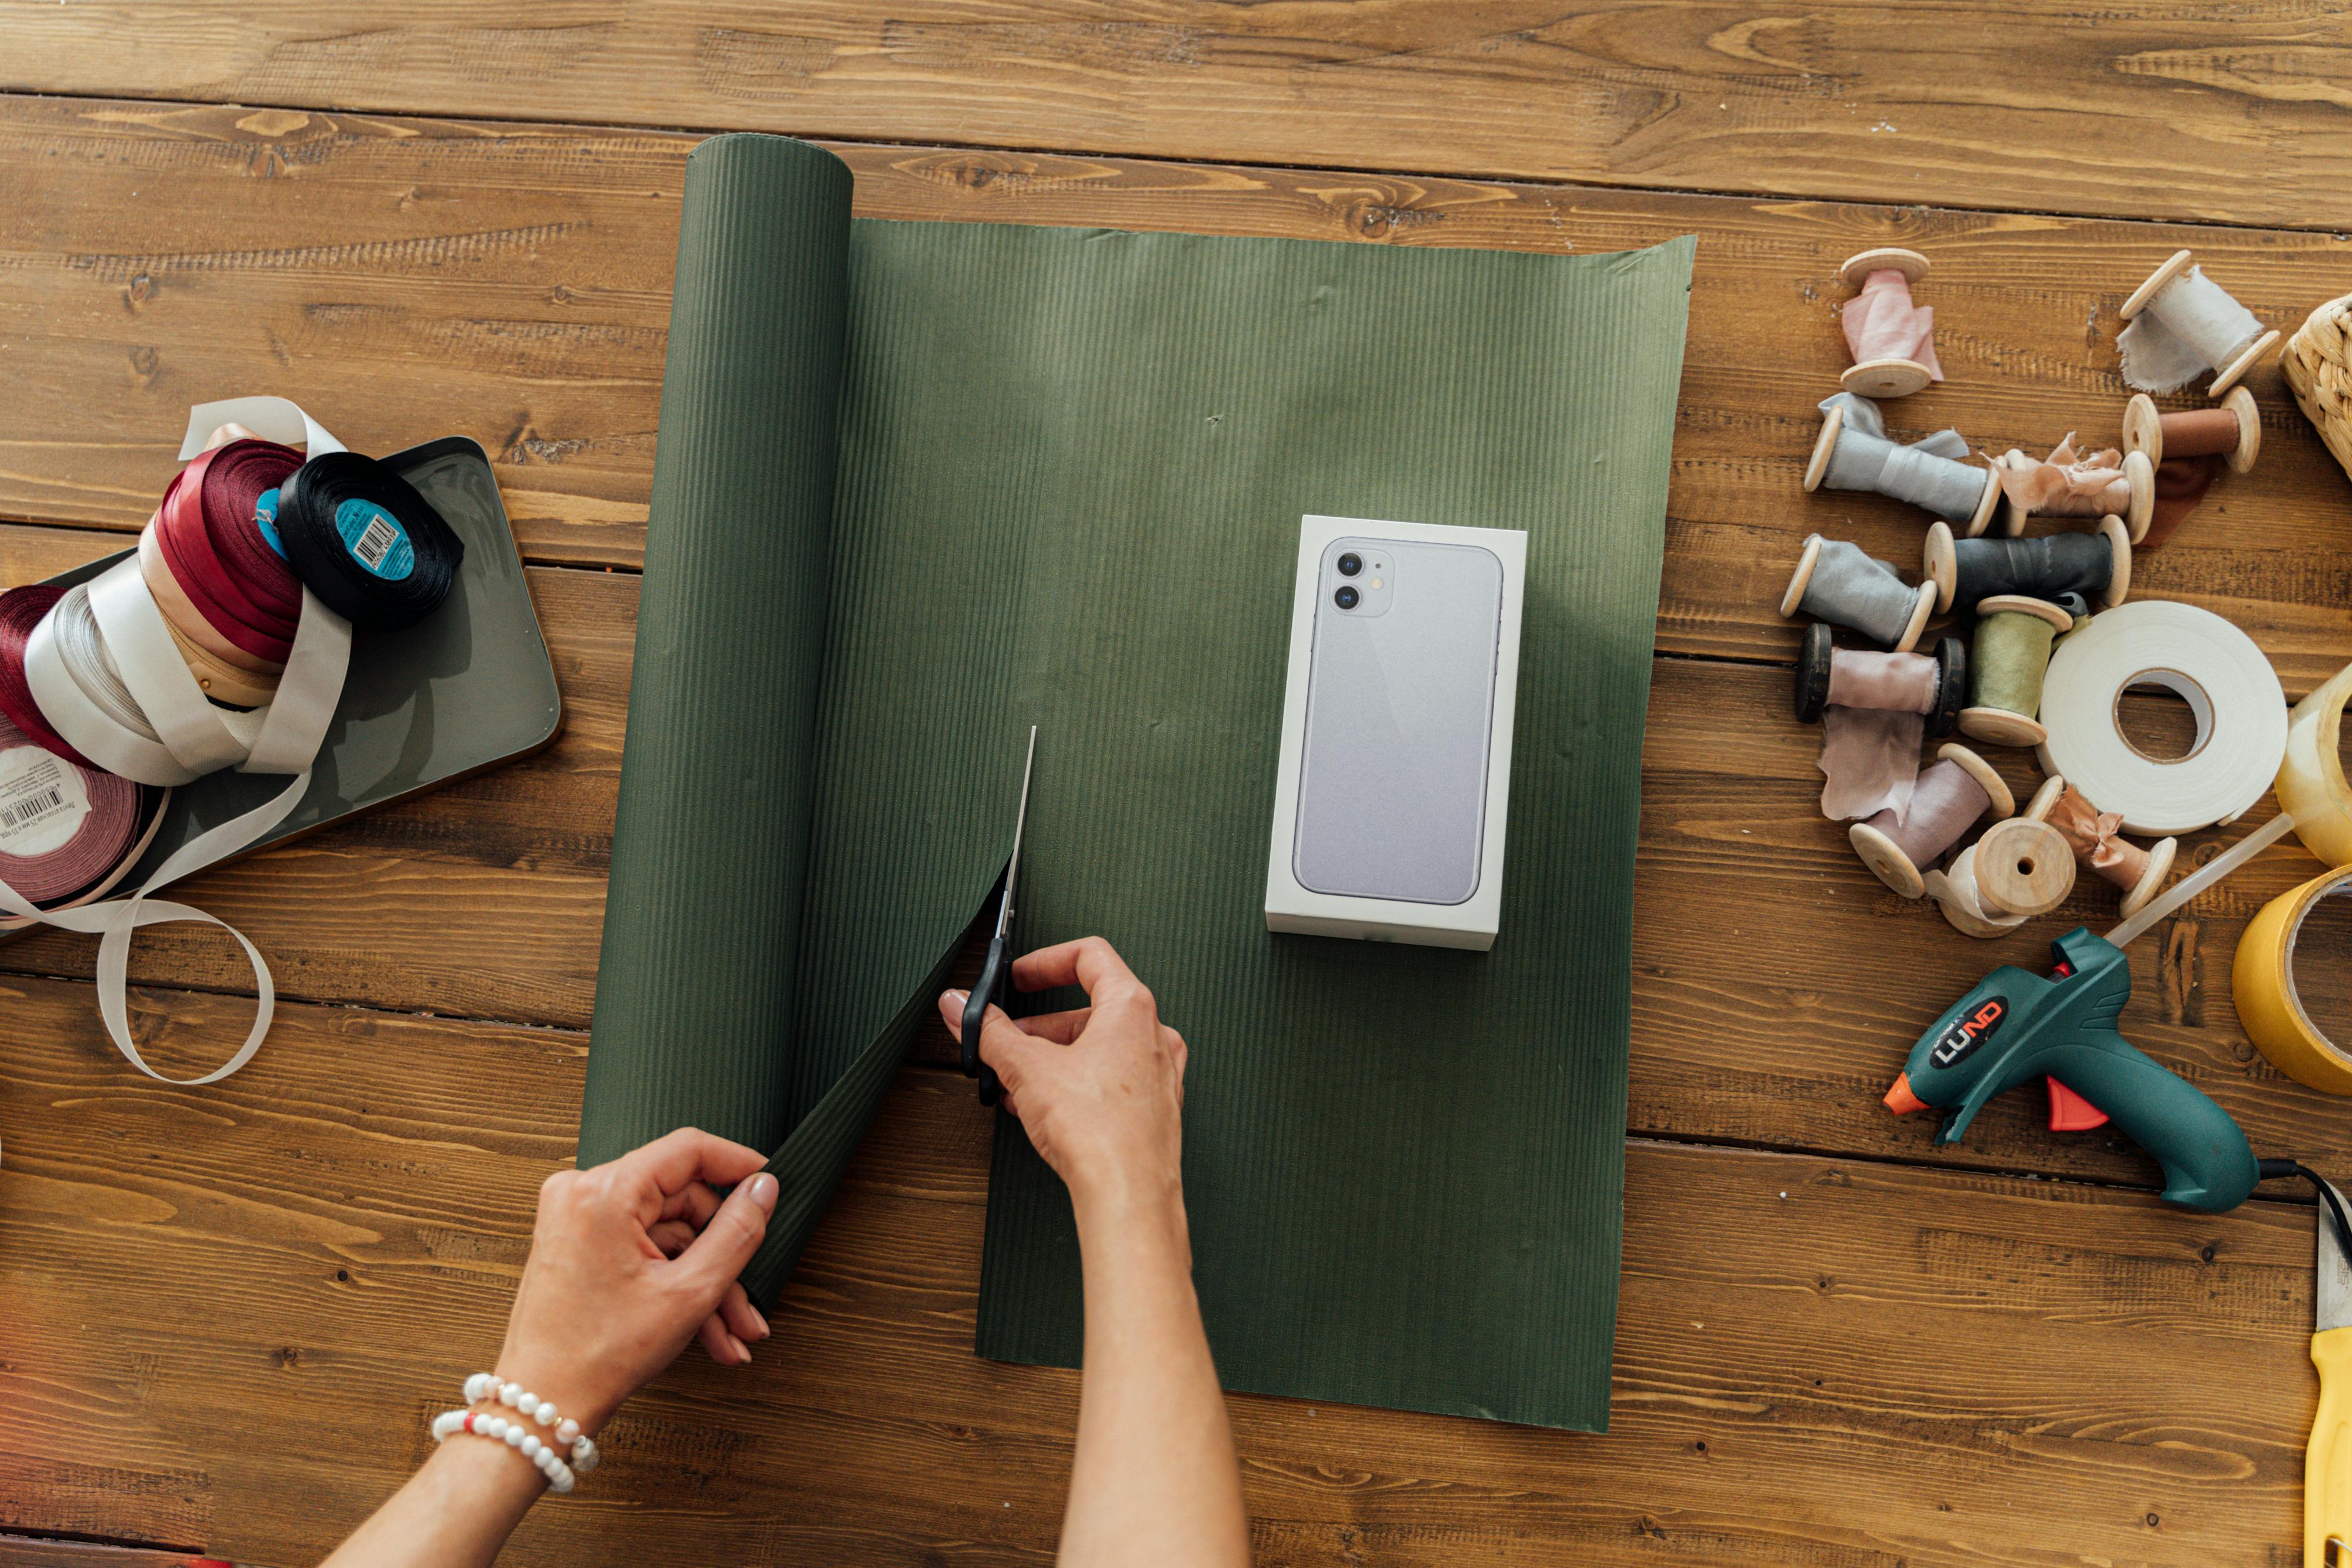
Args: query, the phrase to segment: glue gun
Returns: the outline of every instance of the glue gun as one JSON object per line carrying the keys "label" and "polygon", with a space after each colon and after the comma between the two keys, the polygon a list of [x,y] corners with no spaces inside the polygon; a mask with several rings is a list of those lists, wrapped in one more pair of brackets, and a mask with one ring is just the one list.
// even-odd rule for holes
{"label": "glue gun", "polygon": [[1947,1113],[1936,1143],[1957,1144],[1979,1109],[1993,1097],[2035,1076],[2048,1077],[2053,1130],[2082,1130],[2112,1121],[2163,1167],[2166,1201],[2209,1212],[2226,1211],[2243,1201],[2264,1175],[2241,1127],[2216,1102],[2129,1044],[2115,1027],[2130,993],[2130,969],[2120,947],[2079,927],[2053,942],[2057,966],[2047,978],[2011,965],[1996,968],[1941,1016],[1917,1041],[1885,1102],[1898,1115],[1935,1106]]}

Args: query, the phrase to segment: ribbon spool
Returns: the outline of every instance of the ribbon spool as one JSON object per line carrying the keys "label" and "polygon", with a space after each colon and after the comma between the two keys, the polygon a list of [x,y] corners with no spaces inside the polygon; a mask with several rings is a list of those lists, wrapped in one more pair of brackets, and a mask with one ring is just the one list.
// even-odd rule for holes
{"label": "ribbon spool", "polygon": [[2055,637],[2073,627],[2073,617],[2057,604],[2024,595],[1998,595],[1980,601],[1970,667],[1970,705],[1959,716],[1959,728],[1970,737],[1999,745],[2016,747],[2042,744],[2048,735],[2039,719],[2045,675]]}
{"label": "ribbon spool", "polygon": [[1983,533],[2002,491],[1999,476],[1990,458],[1983,468],[1967,461],[1969,447],[1956,430],[1947,429],[1908,444],[1895,444],[1886,436],[1883,412],[1874,403],[1843,392],[1818,404],[1824,419],[1802,483],[1809,493],[1820,488],[1884,495],[1932,511],[1955,525],[1965,524],[1970,536]]}
{"label": "ribbon spool", "polygon": [[447,598],[464,557],[463,543],[431,505],[404,479],[382,463],[357,454],[339,452],[314,457],[296,471],[281,488],[277,529],[296,575],[333,612],[359,629],[379,632],[401,631],[427,616]]}
{"label": "ribbon spool", "polygon": [[[173,791],[151,789],[73,761],[51,750],[8,721],[0,720],[0,881],[45,913],[80,907],[110,893],[152,843]],[[35,923],[29,916],[0,915],[0,931],[19,930]]]}
{"label": "ribbon spool", "polygon": [[1841,278],[1860,292],[1842,310],[1842,325],[1854,363],[1840,377],[1844,391],[1873,399],[1902,397],[1943,379],[1932,340],[1933,311],[1915,304],[1910,291],[1929,268],[1928,257],[1902,247],[1881,247],[1860,252],[1842,264]]}
{"label": "ribbon spool", "polygon": [[0,711],[17,731],[75,764],[87,768],[95,766],[58,736],[40,711],[26,674],[26,647],[33,632],[68,591],[53,585],[35,583],[0,592]]}
{"label": "ribbon spool", "polygon": [[2156,468],[2145,454],[2109,449],[2084,455],[2076,454],[2072,432],[2043,459],[2034,459],[2013,448],[1997,465],[2005,498],[2004,532],[2012,538],[2022,534],[2028,517],[2091,517],[2116,515],[2126,519],[2131,543],[2138,544],[2148,532],[2156,505]]}
{"label": "ribbon spool", "polygon": [[1915,713],[1924,716],[1927,735],[1938,737],[1950,734],[1956,726],[1967,685],[1967,657],[1964,644],[1956,637],[1940,638],[1932,655],[1835,649],[1831,626],[1817,622],[1804,633],[1795,673],[1794,711],[1800,722],[1816,723],[1829,706]]}
{"label": "ribbon spool", "polygon": [[1937,596],[1933,583],[1907,586],[1890,564],[1869,557],[1853,543],[1809,535],[1780,607],[1784,617],[1800,612],[1848,628],[1901,653],[1915,646]]}
{"label": "ribbon spool", "polygon": [[2075,880],[2075,863],[2062,835],[2043,819],[2051,798],[2045,789],[2022,813],[1994,823],[1976,842],[1957,853],[1943,872],[1928,871],[1923,878],[1927,894],[1935,899],[1948,922],[1965,935],[1982,939],[2001,936],[2057,907],[2071,894]]}
{"label": "ribbon spool", "polygon": [[2249,388],[2232,387],[2218,408],[2161,413],[2147,393],[2136,393],[2128,400],[2122,423],[2122,450],[2145,453],[2152,464],[2161,465],[2169,457],[2220,456],[2234,473],[2243,474],[2253,468],[2262,443],[2259,408]]}
{"label": "ribbon spool", "polygon": [[79,765],[43,746],[12,724],[0,719],[0,877],[34,903],[49,906],[78,895],[119,870],[135,841],[139,826],[140,788],[128,780]]}
{"label": "ribbon spool", "polygon": [[[2298,945],[2305,920],[2323,899],[2352,897],[2352,868],[2339,866],[2265,904],[2247,927],[2233,958],[2233,1000],[2245,1033],[2275,1068],[2307,1086],[2336,1095],[2352,1094],[2352,1052],[2327,1037],[2312,1018],[2298,988],[2294,973]],[[2329,956],[2340,967],[2346,956],[2339,952]]]}
{"label": "ribbon spool", "polygon": [[2263,322],[2194,265],[2191,252],[2182,248],[2158,267],[2126,301],[2120,312],[2126,323],[2117,341],[2126,382],[2143,392],[2161,393],[2178,390],[2209,369],[2216,371],[2206,394],[2217,400],[2276,345],[2282,334]]}
{"label": "ribbon spool", "polygon": [[2168,836],[2145,851],[2120,836],[2120,815],[2102,812],[2062,776],[2053,776],[2041,787],[2027,814],[2047,821],[2062,835],[2077,865],[2119,889],[2123,894],[2120,914],[2126,918],[2137,914],[2162,887],[2175,863],[2178,840]]}
{"label": "ribbon spool", "polygon": [[2005,819],[2014,811],[2014,798],[1998,774],[1978,754],[1954,742],[1939,747],[1937,763],[1920,773],[1907,810],[1899,821],[1893,810],[1885,810],[1849,828],[1849,840],[1858,855],[1881,882],[1905,898],[1916,899],[1927,890],[1922,867],[1946,853],[1986,811]]}
{"label": "ribbon spool", "polygon": [[[2267,659],[2244,632],[2210,612],[2176,601],[2137,601],[2101,613],[2056,646],[2044,678],[2040,716],[2049,731],[2038,753],[2043,773],[2065,779],[2134,833],[2159,838],[2232,821],[2257,802],[2276,780],[2282,801],[2315,852],[2338,831],[2352,861],[2352,800],[2336,815],[2326,800],[2294,795],[2305,778],[2281,769],[2289,746],[2289,721],[2284,693]],[[2187,701],[2196,723],[2195,739],[2185,758],[2160,759],[2137,749],[2120,731],[2119,716],[2123,695],[2137,686],[2168,689]],[[2347,675],[2341,674],[2296,710],[2299,716]],[[2334,789],[2342,789],[2341,764],[2335,764]],[[2336,731],[2326,728],[2332,764]],[[2323,727],[2315,717],[2305,743]]]}
{"label": "ribbon spool", "polygon": [[1936,586],[1938,612],[1958,607],[1970,612],[1990,596],[2021,595],[2054,601],[2073,594],[2111,609],[2128,596],[2132,554],[2129,534],[2121,517],[2103,517],[2094,534],[2066,533],[2031,538],[1957,538],[1943,522],[1931,526],[1923,549],[1923,576]]}
{"label": "ribbon spool", "polygon": [[2041,915],[2057,908],[2071,894],[2076,879],[2076,862],[2069,845],[2057,829],[2029,812],[1995,824],[1975,844],[1977,879],[1983,906],[1997,915],[2022,919]]}

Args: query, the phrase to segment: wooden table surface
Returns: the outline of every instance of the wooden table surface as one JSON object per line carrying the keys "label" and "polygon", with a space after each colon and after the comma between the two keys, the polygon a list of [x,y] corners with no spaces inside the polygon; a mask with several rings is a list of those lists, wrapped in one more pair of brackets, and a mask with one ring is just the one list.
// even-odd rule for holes
{"label": "wooden table surface", "polygon": [[[1285,1563],[2220,1564],[2298,1562],[2303,1442],[2313,1406],[2309,1204],[2282,1190],[2215,1218],[2158,1205],[2151,1165],[2117,1136],[2047,1133],[2038,1093],[2008,1096],[1953,1150],[1877,1103],[1915,1033],[1983,969],[2114,909],[2102,884],[2009,940],[1976,944],[1879,887],[1816,811],[1815,734],[1787,716],[1795,629],[1774,612],[1800,539],[1816,528],[1912,559],[1919,517],[1875,497],[1801,492],[1819,400],[1842,365],[1840,259],[1878,243],[1926,249],[1947,382],[1888,410],[1907,434],[1953,423],[1988,449],[2115,436],[2116,307],[2178,246],[2278,327],[2352,285],[2343,216],[2352,173],[2352,29],[2299,8],[2122,4],[2070,14],[1979,1],[1654,4],[952,0],[761,6],[740,0],[0,4],[0,583],[33,580],[119,546],[156,503],[189,402],[265,389],[297,397],[362,451],[464,433],[493,453],[570,708],[563,739],[542,756],[190,883],[189,899],[245,928],[276,966],[281,1023],[248,1069],[208,1089],[163,1087],[115,1057],[95,1018],[89,940],[47,934],[0,950],[0,1561],[71,1567],[211,1553],[267,1565],[313,1562],[423,1456],[425,1418],[495,1348],[541,1178],[572,1159],[611,836],[684,157],[698,133],[750,127],[826,139],[854,165],[861,214],[1587,253],[1699,235],[1644,767],[1622,1306],[1607,1437],[1252,1397],[1231,1402],[1261,1562]],[[989,1125],[937,1040],[898,1082],[748,1374],[722,1375],[694,1352],[625,1410],[593,1484],[533,1512],[509,1560],[541,1564],[1043,1563],[1055,1546],[1076,1380],[971,1354]],[[2134,595],[2200,602],[2243,624],[2298,695],[2352,658],[2352,497],[2270,366],[2251,378],[2264,412],[2263,457],[2135,570]],[[2126,1032],[2235,1113],[2258,1146],[2352,1177],[2352,1113],[2270,1069],[2236,1026],[2228,960],[2251,913],[2315,867],[2282,846],[2139,946]],[[140,946],[136,1016],[163,1071],[201,1071],[248,1015],[246,971],[224,941],[164,931]]]}

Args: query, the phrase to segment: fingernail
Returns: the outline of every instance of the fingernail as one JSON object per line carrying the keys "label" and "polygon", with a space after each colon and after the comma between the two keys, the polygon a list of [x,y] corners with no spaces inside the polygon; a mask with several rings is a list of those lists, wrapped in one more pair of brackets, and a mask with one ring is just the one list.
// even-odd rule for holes
{"label": "fingernail", "polygon": [[949,1007],[960,1009],[968,1003],[968,994],[965,990],[950,988],[943,993],[943,1000]]}
{"label": "fingernail", "polygon": [[751,1359],[751,1353],[740,1339],[730,1333],[729,1343],[739,1360],[739,1364],[748,1364]]}
{"label": "fingernail", "polygon": [[772,1213],[776,1205],[779,1189],[776,1178],[764,1171],[753,1176],[749,1185],[749,1195],[751,1202],[765,1213]]}
{"label": "fingernail", "polygon": [[755,1306],[750,1306],[750,1311],[758,1327],[758,1338],[763,1340],[771,1335],[772,1330],[768,1321]]}

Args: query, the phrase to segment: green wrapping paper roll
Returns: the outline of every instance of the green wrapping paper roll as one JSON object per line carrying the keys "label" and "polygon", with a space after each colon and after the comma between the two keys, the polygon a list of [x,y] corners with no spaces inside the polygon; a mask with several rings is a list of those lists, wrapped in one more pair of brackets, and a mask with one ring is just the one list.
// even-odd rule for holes
{"label": "green wrapping paper roll", "polygon": [[[1023,871],[1022,946],[1097,932],[1118,945],[1191,1043],[1184,1149],[1197,1289],[1228,1387],[1576,1427],[1605,1426],[1616,1296],[1639,765],[1692,245],[1576,257],[977,225],[846,222],[847,173],[824,152],[760,137],[711,141],[689,162],[637,663],[581,1151],[586,1163],[688,1122],[774,1149],[782,1200],[746,1286],[769,1301],[806,1240],[1005,858],[1028,725],[1041,726]],[[1486,956],[1267,934],[1261,911],[1299,517],[1315,512],[1529,530],[1528,578],[1502,937]],[[977,1337],[983,1354],[1075,1365],[1081,1322],[1067,1196],[1010,1118],[997,1119]]]}
{"label": "green wrapping paper roll", "polygon": [[[837,405],[846,320],[850,172],[831,153],[782,138],[734,136],[706,142],[688,158],[623,767],[578,1158],[586,1167],[684,1124],[830,1167],[845,1158],[871,1113],[871,1102],[801,1131],[796,1148],[787,1092],[795,1060],[793,1018],[828,595]],[[772,1297],[830,1191],[788,1186],[761,1261],[758,1295]]]}

